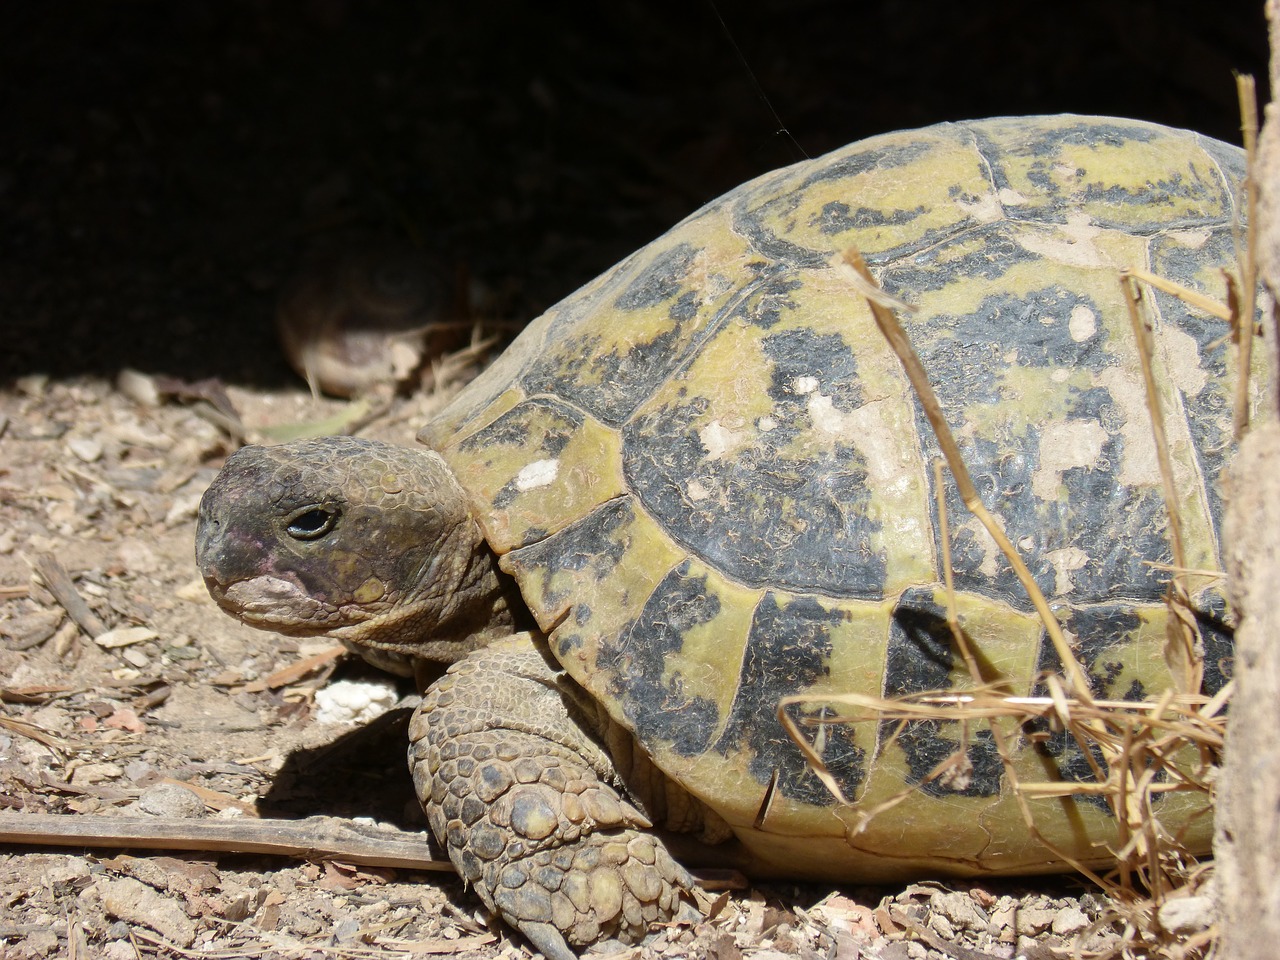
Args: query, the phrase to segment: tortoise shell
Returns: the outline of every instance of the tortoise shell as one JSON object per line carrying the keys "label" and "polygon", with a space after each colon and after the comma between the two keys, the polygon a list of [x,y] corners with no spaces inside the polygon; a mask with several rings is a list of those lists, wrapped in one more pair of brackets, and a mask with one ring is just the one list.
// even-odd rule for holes
{"label": "tortoise shell", "polygon": [[[939,449],[899,363],[837,261],[842,250],[856,246],[885,290],[918,308],[901,319],[928,371],[986,505],[1000,517],[1078,649],[1099,698],[1144,699],[1171,685],[1162,654],[1165,626],[1166,518],[1146,398],[1117,270],[1135,265],[1221,299],[1241,213],[1234,189],[1244,175],[1241,151],[1196,134],[1128,120],[1063,116],[947,124],[874,138],[758,178],[719,198],[543,315],[420,435],[454,468],[504,569],[514,576],[564,669],[630,731],[663,771],[723,815],[765,872],[882,880],[922,871],[1031,872],[1062,867],[1028,836],[988,729],[977,724],[965,741],[973,775],[949,786],[927,777],[962,742],[957,723],[839,724],[810,735],[852,806],[838,805],[776,719],[780,697],[807,693],[816,713],[826,697],[853,692],[887,696],[970,685],[947,629],[932,463]],[[1153,295],[1155,354],[1190,566],[1219,570],[1220,471],[1231,444],[1231,379],[1225,326],[1158,292]],[[989,536],[963,508],[949,476],[944,480],[960,613],[986,664],[1027,695],[1059,662],[1028,599]],[[1042,835],[1083,860],[1100,860],[1115,837],[1114,817],[1099,799],[1046,798],[1031,803]],[[1017,761],[1023,780],[1087,778],[1088,760],[1061,736],[1022,746]],[[1208,589],[1197,596],[1206,647],[1206,690],[1218,690],[1231,647],[1221,596]],[[1161,818],[1192,821],[1187,844],[1206,848],[1211,827],[1199,801],[1167,798]],[[904,790],[919,789],[859,832],[856,813]]]}

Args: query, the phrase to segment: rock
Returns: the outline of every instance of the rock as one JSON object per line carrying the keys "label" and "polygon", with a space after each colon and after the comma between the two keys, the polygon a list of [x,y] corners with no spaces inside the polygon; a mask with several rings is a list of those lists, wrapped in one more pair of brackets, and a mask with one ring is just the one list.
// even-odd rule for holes
{"label": "rock", "polygon": [[160,394],[153,378],[137,371],[126,368],[120,371],[116,380],[116,388],[123,394],[141,405],[154,408],[160,405]]}
{"label": "rock", "polygon": [[94,638],[96,644],[105,649],[114,649],[158,638],[158,634],[152,629],[142,626],[133,626],[117,628],[101,634]]}
{"label": "rock", "polygon": [[98,885],[103,904],[108,914],[128,922],[142,925],[157,932],[167,939],[183,947],[189,946],[194,940],[196,927],[195,922],[188,917],[180,905],[137,880],[125,878],[99,880]]}
{"label": "rock", "polygon": [[1073,936],[1088,928],[1091,921],[1082,910],[1073,906],[1069,906],[1058,912],[1053,921],[1051,927],[1053,933],[1065,937]]}
{"label": "rock", "polygon": [[84,463],[92,463],[100,459],[103,453],[103,446],[99,440],[89,437],[71,437],[66,442],[67,446],[71,453]]}
{"label": "rock", "polygon": [[204,817],[205,812],[204,802],[191,790],[176,783],[159,783],[145,789],[140,794],[137,806],[142,812],[155,816],[190,818]]}
{"label": "rock", "polygon": [[317,708],[316,721],[328,723],[362,723],[373,719],[393,707],[399,698],[394,683],[380,681],[358,680],[344,680],[332,683],[317,692],[315,697]]}
{"label": "rock", "polygon": [[954,927],[965,930],[982,931],[986,930],[990,922],[969,893],[961,891],[944,891],[933,896],[930,901],[930,907],[936,912],[946,917]]}
{"label": "rock", "polygon": [[1056,910],[1045,908],[1020,909],[1016,916],[1016,928],[1019,934],[1031,936],[1037,936],[1043,933],[1051,927],[1057,914]]}
{"label": "rock", "polygon": [[1213,898],[1209,896],[1190,896],[1167,900],[1159,909],[1158,916],[1160,924],[1171,933],[1184,936],[1205,930],[1212,925],[1216,918]]}

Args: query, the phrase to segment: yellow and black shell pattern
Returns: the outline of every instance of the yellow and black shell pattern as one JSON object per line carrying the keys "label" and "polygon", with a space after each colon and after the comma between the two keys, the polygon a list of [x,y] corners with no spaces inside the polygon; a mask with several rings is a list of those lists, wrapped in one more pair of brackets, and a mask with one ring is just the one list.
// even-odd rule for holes
{"label": "yellow and black shell pattern", "polygon": [[[1000,517],[1077,649],[1099,698],[1146,699],[1171,685],[1162,652],[1168,524],[1144,388],[1118,272],[1136,266],[1222,299],[1240,220],[1241,151],[1195,134],[1128,120],[1063,116],[957,123],[880,136],[760,177],[716,200],[543,315],[423,432],[474,499],[476,515],[569,673],[631,731],[660,768],[724,817],[765,873],[875,880],[934,870],[962,874],[1040,872],[1062,867],[1028,835],[988,729],[978,724],[964,734],[972,775],[944,784],[929,773],[962,747],[957,723],[826,725],[816,746],[852,806],[838,804],[776,720],[779,699],[802,693],[819,713],[824,699],[846,693],[892,696],[969,684],[946,628],[933,468],[939,448],[896,358],[837,261],[856,246],[885,290],[918,308],[901,319],[926,367],[986,505]],[[1155,360],[1190,567],[1219,569],[1220,470],[1230,448],[1232,371],[1223,325],[1158,292],[1151,296]],[[986,666],[1026,695],[1059,663],[1029,602],[992,540],[962,507],[949,476],[945,483],[959,613]],[[1104,861],[1117,827],[1105,801],[1075,798],[1032,801],[1039,832],[1075,857]],[[1089,761],[1064,735],[1022,741],[1017,763],[1024,781],[1089,778]],[[1210,693],[1224,684],[1232,643],[1219,595],[1198,595]],[[1170,797],[1161,814],[1195,846],[1207,846],[1210,824],[1199,804]],[[858,813],[911,788],[909,797],[858,831]]]}

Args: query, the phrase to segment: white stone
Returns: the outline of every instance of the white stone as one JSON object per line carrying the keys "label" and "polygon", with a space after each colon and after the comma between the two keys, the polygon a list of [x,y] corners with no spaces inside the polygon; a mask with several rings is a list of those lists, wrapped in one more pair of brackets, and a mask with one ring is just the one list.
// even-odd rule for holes
{"label": "white stone", "polygon": [[316,720],[325,723],[365,723],[384,713],[395,705],[398,699],[394,684],[390,681],[356,680],[342,680],[330,684],[316,692]]}
{"label": "white stone", "polygon": [[1090,921],[1086,914],[1077,907],[1067,907],[1059,912],[1055,917],[1051,926],[1052,932],[1060,936],[1072,936],[1086,929],[1089,925]]}
{"label": "white stone", "polygon": [[1189,935],[1209,928],[1215,920],[1215,911],[1213,898],[1208,896],[1192,896],[1168,900],[1160,907],[1158,916],[1161,925],[1166,930],[1176,935]]}
{"label": "white stone", "polygon": [[158,638],[158,632],[144,626],[127,627],[119,628],[101,634],[95,638],[95,643],[105,649],[115,649]]}
{"label": "white stone", "polygon": [[67,447],[78,459],[86,463],[92,463],[98,460],[103,455],[103,447],[100,441],[95,438],[87,437],[73,437],[67,440]]}

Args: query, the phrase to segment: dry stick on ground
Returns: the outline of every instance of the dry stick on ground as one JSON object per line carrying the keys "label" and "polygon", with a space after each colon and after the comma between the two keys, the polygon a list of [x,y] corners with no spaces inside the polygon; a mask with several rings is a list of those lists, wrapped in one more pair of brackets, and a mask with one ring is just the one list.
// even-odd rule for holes
{"label": "dry stick on ground", "polygon": [[76,589],[70,576],[65,569],[52,554],[39,553],[33,563],[34,568],[47,588],[76,624],[93,639],[108,631],[104,623],[96,616]]}
{"label": "dry stick on ground", "polygon": [[364,828],[344,820],[319,816],[298,820],[249,819],[220,821],[167,818],[118,817],[82,814],[72,815],[0,813],[0,844],[153,849],[268,854],[314,860],[335,860],[354,864],[431,871],[454,872],[451,863],[433,858],[433,850],[423,834],[402,832],[388,828]]}

